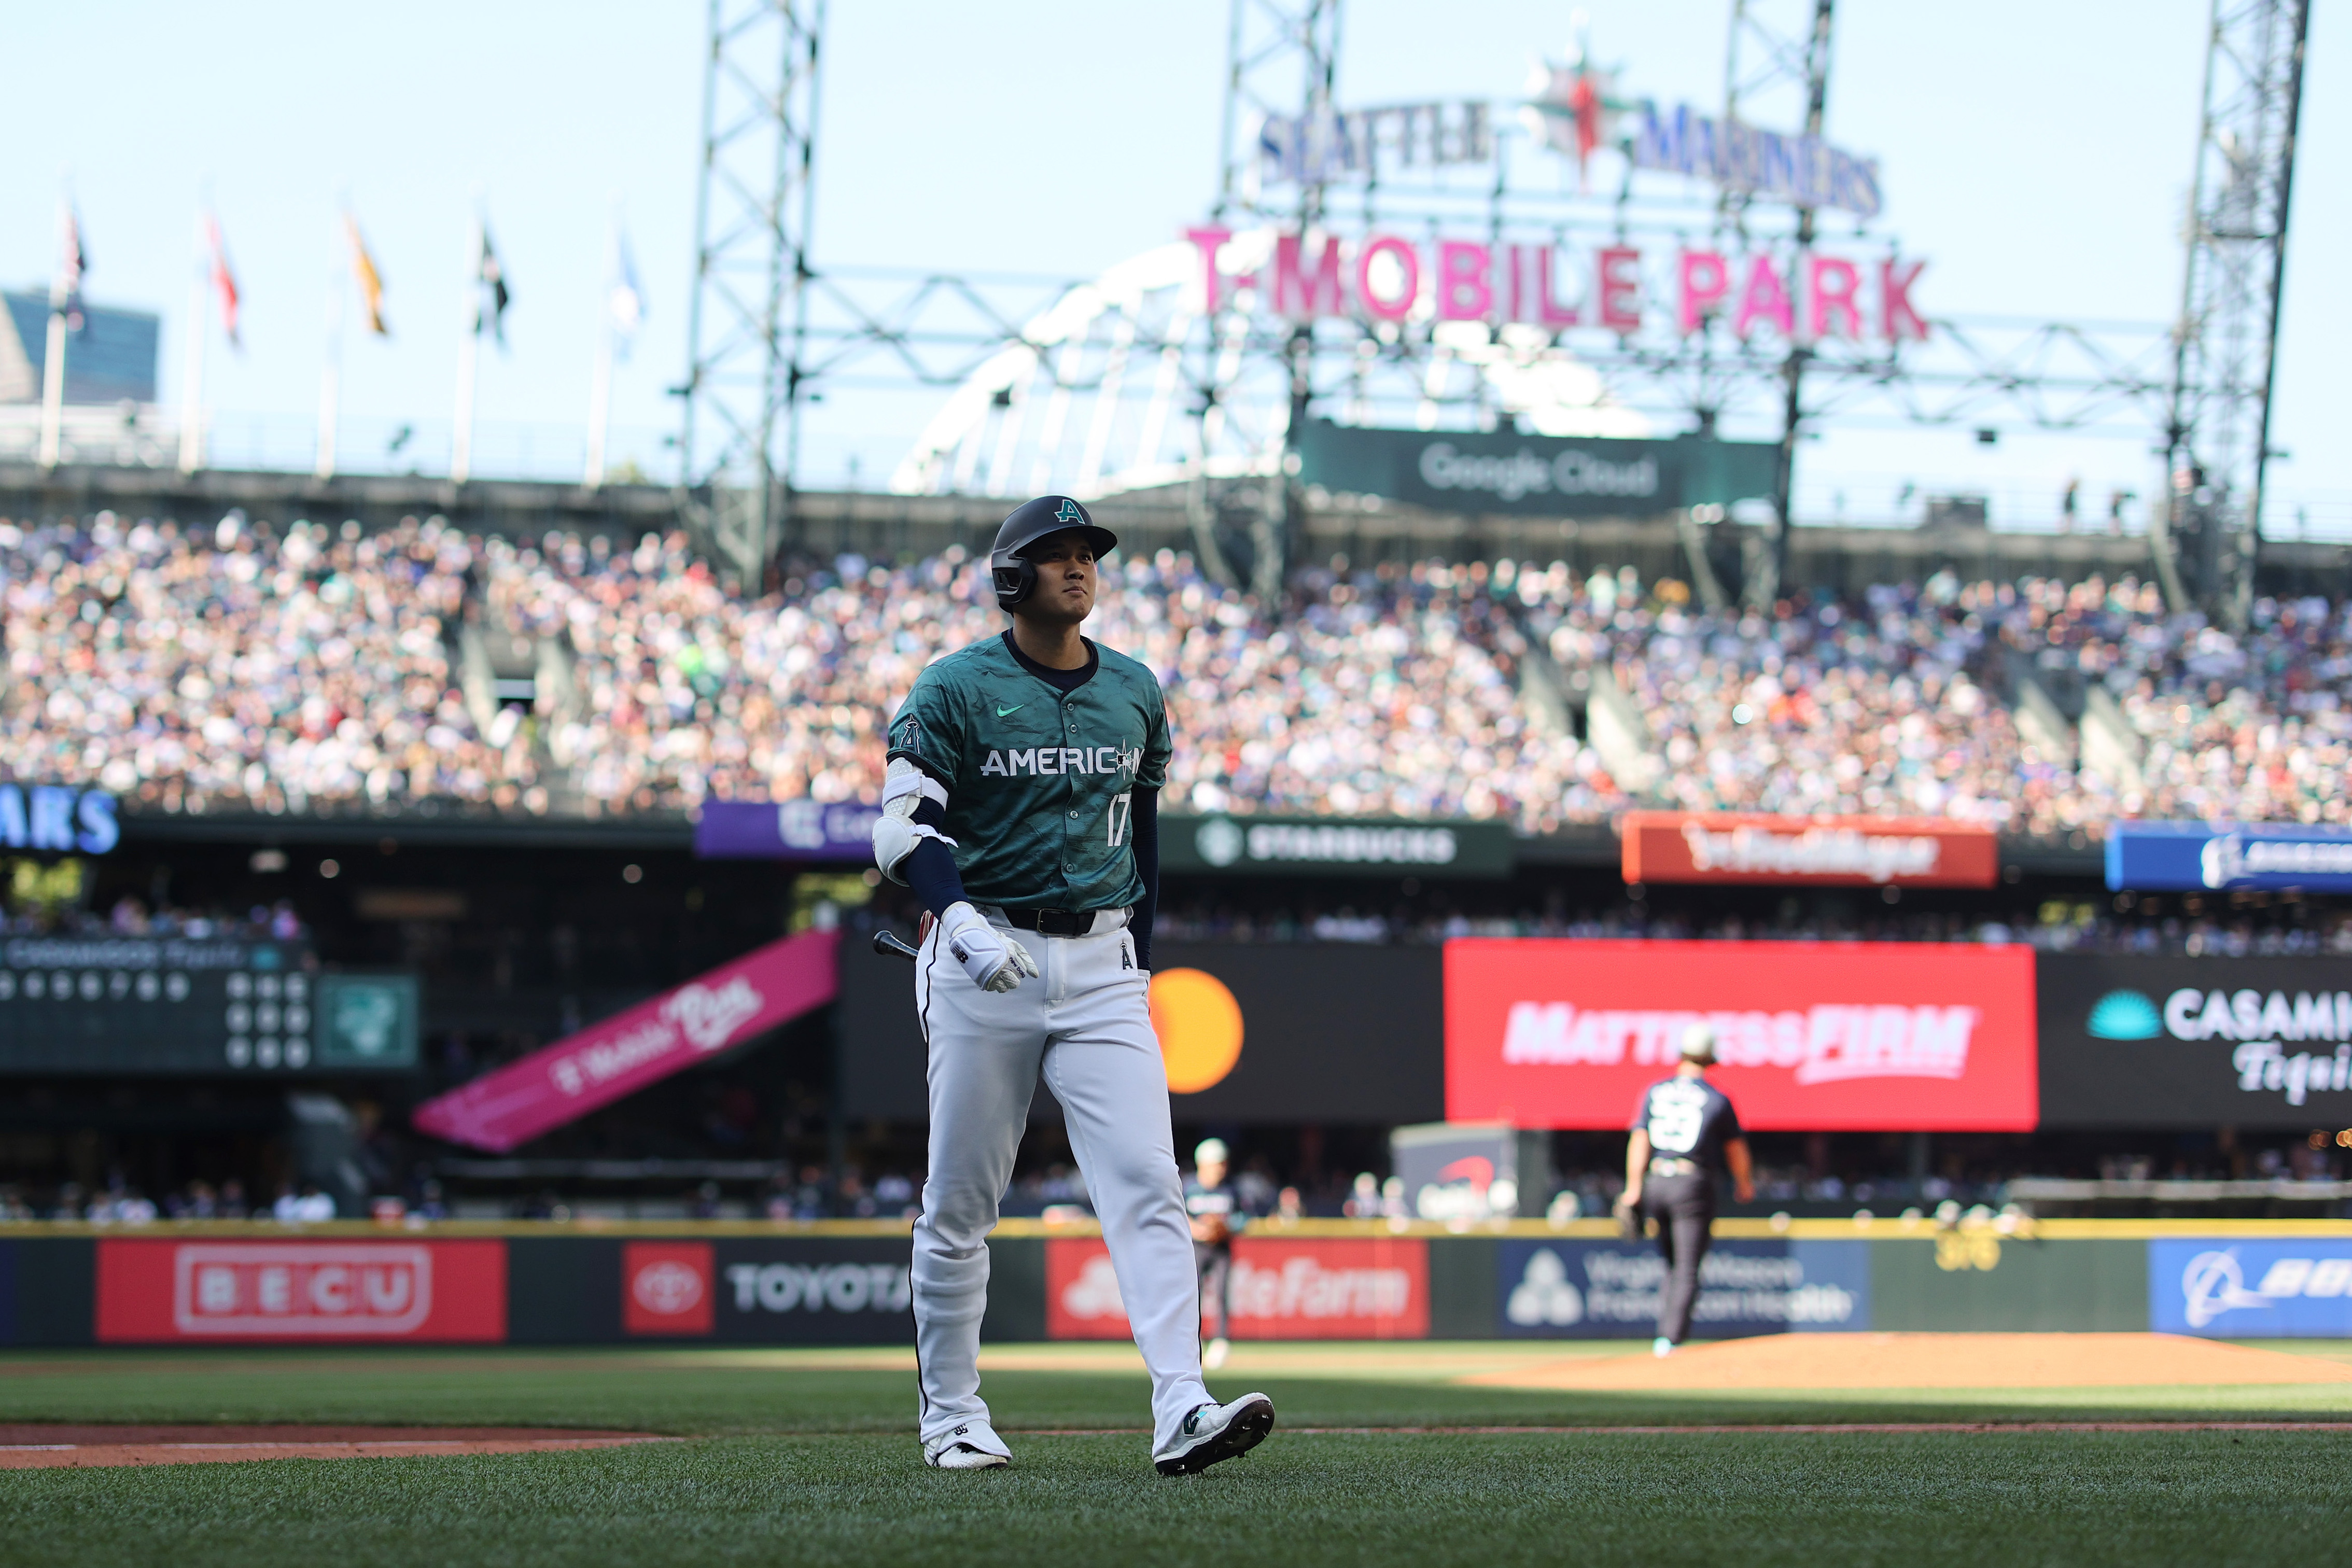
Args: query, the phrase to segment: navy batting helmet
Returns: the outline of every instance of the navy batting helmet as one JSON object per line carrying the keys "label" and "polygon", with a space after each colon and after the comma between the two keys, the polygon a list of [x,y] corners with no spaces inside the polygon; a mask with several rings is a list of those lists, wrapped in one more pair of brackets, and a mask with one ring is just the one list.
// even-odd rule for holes
{"label": "navy batting helmet", "polygon": [[1036,568],[1024,552],[1042,540],[1059,532],[1082,531],[1098,559],[1117,547],[1117,535],[1096,524],[1086,509],[1073,498],[1049,494],[1028,501],[1011,513],[1002,523],[991,554],[992,579],[999,607],[1009,612],[1031,596],[1037,581]]}

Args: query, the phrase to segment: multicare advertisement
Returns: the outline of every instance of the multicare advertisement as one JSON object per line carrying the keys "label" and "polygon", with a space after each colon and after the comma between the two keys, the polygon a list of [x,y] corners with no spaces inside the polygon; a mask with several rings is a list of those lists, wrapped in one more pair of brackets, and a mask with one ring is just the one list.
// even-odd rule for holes
{"label": "multicare advertisement", "polygon": [[[1429,1243],[1417,1237],[1288,1240],[1245,1237],[1235,1240],[1229,1284],[1234,1320],[1228,1338],[1255,1340],[1420,1339],[1429,1335]],[[1058,1238],[1048,1241],[1046,1251],[1046,1327],[1052,1339],[1128,1339],[1131,1332],[1108,1249],[1098,1238]]]}
{"label": "multicare advertisement", "polygon": [[1712,1078],[1731,1097],[1746,1127],[1759,1131],[2028,1131],[2039,1118],[2032,950],[1955,944],[1460,939],[1444,945],[1447,1120],[1507,1121],[1521,1128],[1622,1129],[1643,1088],[1672,1071],[1684,1031],[1695,1022],[1713,1026],[1720,1067]]}
{"label": "multicare advertisement", "polygon": [[248,1240],[186,1241],[109,1238],[97,1245],[95,1333],[100,1342],[501,1342],[508,1336],[507,1247],[499,1241]]}
{"label": "multicare advertisement", "polygon": [[2297,1130],[2352,1124],[2352,963],[2339,958],[2194,957],[2043,955],[2038,969],[2042,1125],[2058,1128],[2173,1128],[2225,1122],[2245,1128]]}
{"label": "multicare advertisement", "polygon": [[[1870,1267],[1867,1243],[1720,1240],[1713,1244],[1702,1265],[1691,1332],[1708,1339],[1799,1331],[1846,1331],[1870,1329]],[[1656,1247],[1609,1242],[1507,1240],[1497,1248],[1496,1333],[1505,1338],[1640,1338],[1654,1333],[1666,1268]]]}
{"label": "multicare advertisement", "polygon": [[2313,1238],[2268,1240],[2201,1238],[2151,1241],[2148,1274],[2150,1327],[2157,1331],[2228,1338],[2352,1337],[2352,1239]]}

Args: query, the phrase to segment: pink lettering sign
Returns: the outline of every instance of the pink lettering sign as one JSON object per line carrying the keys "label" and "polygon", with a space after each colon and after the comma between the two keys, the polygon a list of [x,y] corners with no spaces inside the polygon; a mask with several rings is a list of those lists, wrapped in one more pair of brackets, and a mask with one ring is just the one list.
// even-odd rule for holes
{"label": "pink lettering sign", "polygon": [[1890,343],[1908,340],[1925,342],[1929,337],[1927,324],[1916,312],[1908,296],[1926,263],[1901,264],[1891,258],[1880,263],[1884,335]]}
{"label": "pink lettering sign", "polygon": [[1623,247],[1604,247],[1596,253],[1596,289],[1600,326],[1622,333],[1639,331],[1642,319],[1640,253],[1637,248]]}
{"label": "pink lettering sign", "polygon": [[1808,258],[1809,283],[1808,331],[1814,340],[1832,336],[1859,339],[1863,332],[1860,311],[1856,300],[1860,281],[1858,270],[1852,262],[1835,258],[1811,256]]}
{"label": "pink lettering sign", "polygon": [[1439,243],[1437,316],[1442,321],[1473,321],[1485,319],[1493,309],[1494,292],[1491,282],[1492,256],[1488,246],[1473,242],[1445,240]]}
{"label": "pink lettering sign", "polygon": [[1680,297],[1677,325],[1685,337],[1700,330],[1729,290],[1729,272],[1723,257],[1715,251],[1685,251],[1679,257]]}
{"label": "pink lettering sign", "polygon": [[[1361,307],[1371,315],[1383,320],[1402,321],[1410,313],[1420,289],[1420,260],[1411,242],[1393,236],[1379,236],[1370,238],[1360,250],[1357,270],[1357,297]],[[1392,296],[1382,297],[1372,285],[1376,259],[1383,254],[1389,255],[1400,275],[1401,285]]]}
{"label": "pink lettering sign", "polygon": [[1794,328],[1790,299],[1780,273],[1768,254],[1758,254],[1753,258],[1734,322],[1735,334],[1745,340],[1759,320],[1775,327],[1784,338],[1793,337]]}
{"label": "pink lettering sign", "polygon": [[446,1141],[501,1153],[832,1000],[837,991],[836,931],[810,931],[783,939],[426,1102],[412,1117],[416,1130]]}

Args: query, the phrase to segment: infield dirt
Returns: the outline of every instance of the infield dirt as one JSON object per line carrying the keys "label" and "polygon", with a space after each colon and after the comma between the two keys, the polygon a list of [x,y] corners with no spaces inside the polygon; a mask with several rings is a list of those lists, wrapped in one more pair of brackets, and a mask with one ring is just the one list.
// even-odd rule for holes
{"label": "infield dirt", "polygon": [[1884,1389],[2273,1385],[2352,1382],[2352,1365],[2220,1342],[2162,1334],[2120,1333],[1895,1333],[1785,1334],[1687,1346],[1663,1359],[1648,1353],[1579,1358],[1460,1377],[1461,1384],[1495,1387],[1604,1391],[1697,1391],[1725,1389]]}

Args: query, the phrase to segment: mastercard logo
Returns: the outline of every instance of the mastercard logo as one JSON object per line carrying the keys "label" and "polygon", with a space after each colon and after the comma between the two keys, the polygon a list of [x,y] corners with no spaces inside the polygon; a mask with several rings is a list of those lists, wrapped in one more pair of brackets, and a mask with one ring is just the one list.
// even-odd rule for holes
{"label": "mastercard logo", "polygon": [[1175,1093],[1193,1093],[1206,1089],[1227,1077],[1238,1061],[1244,1037],[1242,1011],[1231,990],[1214,976],[1198,969],[1178,968],[1154,973],[1150,984],[1149,1005],[1151,1022],[1160,1046],[1170,1090]]}

